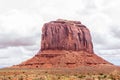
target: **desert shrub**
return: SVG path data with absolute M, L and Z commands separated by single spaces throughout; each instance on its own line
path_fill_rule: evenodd
M 11 77 L 8 77 L 8 79 L 11 79 Z
M 105 75 L 102 73 L 98 74 L 101 75 Z
M 11 77 L 5 76 L 1 78 L 0 79 L 1 80 L 12 80 Z
M 41 80 L 38 78 L 33 78 L 35 79 L 31 79 L 34 80 Z
M 104 74 L 100 74 L 98 77 L 101 79 L 104 79 L 108 76 Z
M 85 78 L 87 76 L 83 75 L 79 75 L 78 78 Z
M 45 80 L 47 79 L 40 77 L 42 78 L 35 78 L 32 80 Z
M 60 76 L 58 76 L 58 79 L 60 79 Z
M 49 71 L 45 71 L 46 75 L 48 72 Z
M 26 72 L 23 71 L 22 73 L 24 74 Z
M 46 77 L 45 76 L 41 76 L 37 78 L 32 79 L 35 80 L 46 80 Z
M 113 80 L 117 80 L 112 76 L 110 74 L 109 79 Z
M 74 74 L 74 76 L 79 76 L 76 74 Z
M 34 78 L 36 79 L 31 79 L 34 80 L 42 80 L 39 78 Z
M 22 76 L 21 76 L 17 79 L 20 80 L 24 80 Z

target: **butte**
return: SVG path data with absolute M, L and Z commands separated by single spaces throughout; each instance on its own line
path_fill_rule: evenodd
M 58 19 L 59 20 L 49 22 L 44 24 L 42 28 L 42 33 L 41 48 L 37 54 L 32 58 L 18 65 L 12 66 L 14 68 L 78 68 L 82 66 L 103 66 L 108 65 L 106 66 L 110 66 L 114 65 L 110 63 L 98 56 L 94 53 L 93 49 L 93 45 L 89 29 L 79 21 L 74 21 Z

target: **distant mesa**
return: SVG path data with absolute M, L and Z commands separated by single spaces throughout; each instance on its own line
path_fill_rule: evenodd
M 37 54 L 32 58 L 18 65 L 12 66 L 14 68 L 77 68 L 83 66 L 93 66 L 108 65 L 112 65 L 112 64 L 106 61 L 100 57 L 95 54 L 94 55 L 93 46 L 89 29 L 79 21 L 72 21 L 68 20 L 58 19 L 59 20 L 49 22 L 44 24 L 43 28 L 42 29 L 42 33 L 41 48 Z

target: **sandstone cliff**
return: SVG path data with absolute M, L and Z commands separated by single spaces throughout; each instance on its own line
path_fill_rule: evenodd
M 42 30 L 42 37 L 41 48 L 42 52 L 44 50 L 67 50 L 80 51 L 82 50 L 87 51 L 91 53 L 93 53 L 93 48 L 92 44 L 91 37 L 89 30 L 83 25 L 82 26 L 81 22 L 77 21 L 73 21 L 61 20 L 56 20 L 58 21 L 53 21 L 45 24 Z

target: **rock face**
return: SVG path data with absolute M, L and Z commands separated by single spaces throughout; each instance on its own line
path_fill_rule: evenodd
M 52 21 L 45 24 L 44 25 L 42 29 L 42 34 L 41 49 L 34 57 L 18 65 L 13 66 L 13 68 L 76 68 L 82 66 L 90 66 L 95 65 L 93 66 L 100 65 L 112 65 L 112 64 L 106 61 L 100 57 L 95 54 L 94 54 L 92 42 L 90 33 L 88 29 L 82 23 L 78 21 L 74 21 L 62 20 L 60 19 L 56 21 Z
M 91 36 L 89 31 L 85 26 L 81 24 L 82 23 L 78 21 L 74 21 L 60 20 L 56 20 L 58 21 L 53 21 L 45 24 L 42 30 L 42 39 L 41 48 L 42 52 L 44 50 L 68 50 L 79 51 L 83 50 L 88 52 L 93 53 L 93 47 L 91 39 Z

